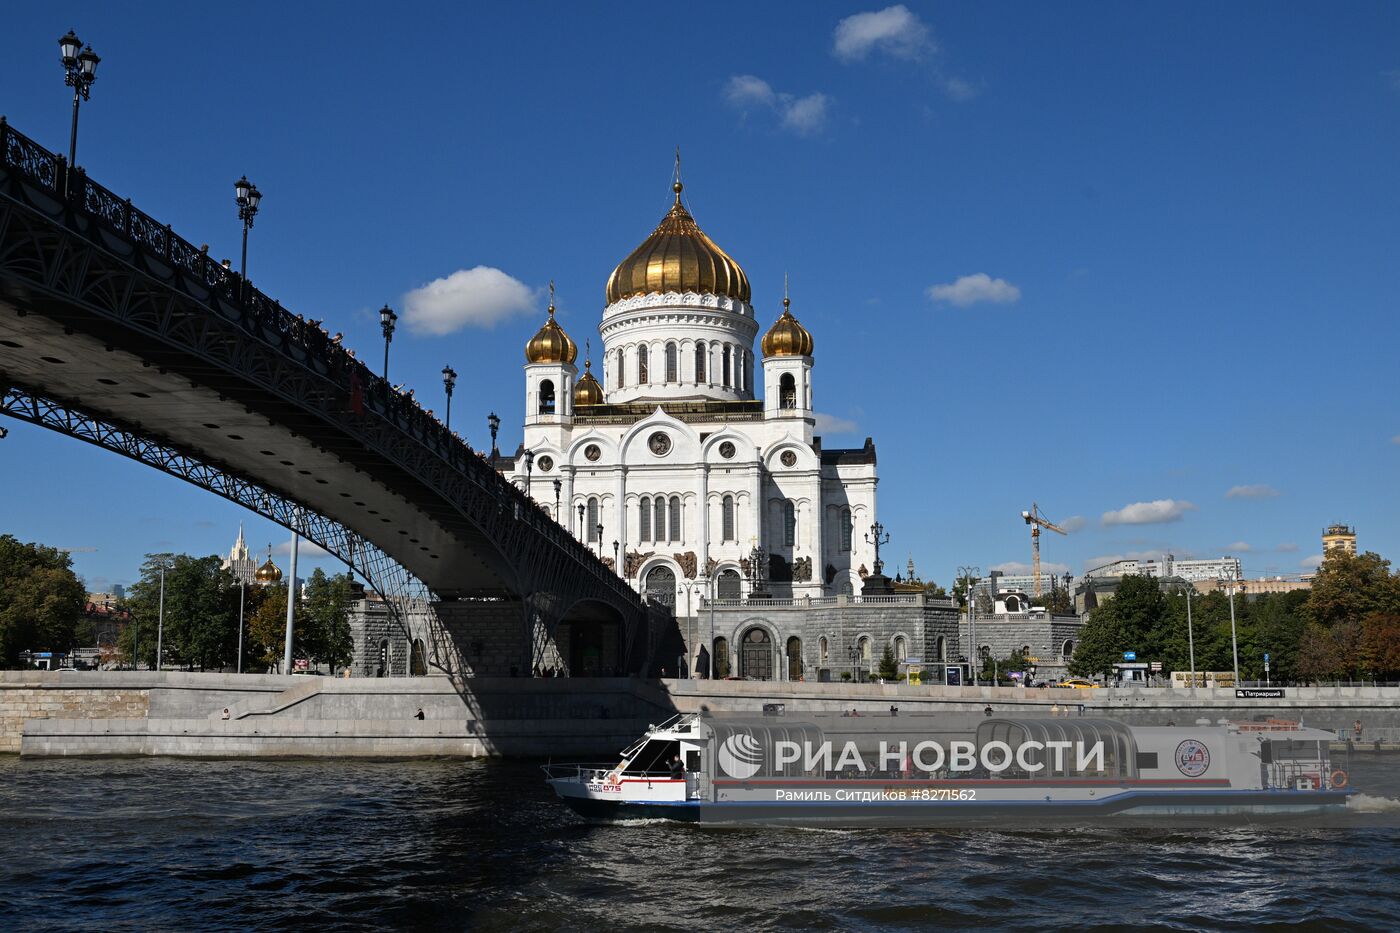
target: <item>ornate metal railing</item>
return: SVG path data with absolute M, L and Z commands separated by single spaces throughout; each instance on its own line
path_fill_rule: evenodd
M 351 398 L 357 409 L 382 418 L 441 458 L 452 469 L 495 498 L 499 508 L 512 510 L 514 517 L 552 545 L 559 554 L 625 603 L 640 608 L 639 596 L 629 586 L 519 488 L 506 480 L 485 458 L 408 396 L 394 391 L 387 381 L 375 374 L 315 322 L 291 312 L 198 248 L 122 197 L 88 178 L 85 172 L 13 128 L 0 115 L 0 169 L 22 176 L 26 182 L 98 223 L 149 254 L 186 273 L 209 289 L 211 297 L 202 303 L 211 313 L 232 320 L 252 338 L 272 346 L 336 385 Z M 224 303 L 236 311 L 226 313 Z

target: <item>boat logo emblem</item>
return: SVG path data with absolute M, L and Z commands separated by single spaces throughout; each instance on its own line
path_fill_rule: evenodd
M 1198 777 L 1208 770 L 1210 762 L 1210 756 L 1209 751 L 1205 745 L 1196 739 L 1188 739 L 1181 742 L 1178 746 L 1175 753 L 1175 760 L 1177 768 L 1185 775 L 1189 777 Z
M 759 742 L 753 735 L 746 733 L 735 733 L 726 738 L 720 746 L 717 757 L 721 769 L 733 778 L 743 780 L 753 777 L 760 769 L 763 758 L 763 751 Z

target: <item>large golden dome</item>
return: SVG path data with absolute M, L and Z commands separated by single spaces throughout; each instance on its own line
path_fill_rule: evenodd
M 576 345 L 555 319 L 555 309 L 553 301 L 553 283 L 551 283 L 551 298 L 548 310 L 548 320 L 526 345 L 525 353 L 528 363 L 573 363 L 577 355 Z
M 604 403 L 604 394 L 601 386 L 591 372 L 591 359 L 585 363 L 585 372 L 574 387 L 573 400 L 575 406 L 597 405 Z
M 814 348 L 814 341 L 811 335 L 790 312 L 790 301 L 786 296 L 783 300 L 784 311 L 764 336 L 761 342 L 762 353 L 765 357 L 780 356 L 810 356 Z
M 674 183 L 675 203 L 652 234 L 615 268 L 607 283 L 606 300 L 608 304 L 630 297 L 655 293 L 689 292 L 717 295 L 747 301 L 751 298 L 750 284 L 742 268 L 700 229 L 681 202 L 682 183 Z

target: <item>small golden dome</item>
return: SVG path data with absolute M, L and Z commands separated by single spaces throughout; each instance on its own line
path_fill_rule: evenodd
M 608 304 L 630 297 L 655 293 L 690 292 L 715 295 L 750 301 L 751 295 L 750 284 L 742 268 L 701 230 L 681 202 L 682 183 L 678 180 L 674 183 L 675 203 L 652 234 L 615 268 L 606 285 L 606 300 Z
M 555 319 L 555 309 L 553 299 L 554 286 L 551 281 L 550 286 L 551 299 L 548 309 L 548 320 L 526 345 L 525 353 L 528 363 L 573 363 L 577 355 L 576 345 Z
M 255 571 L 255 579 L 260 583 L 273 583 L 280 582 L 283 577 L 283 572 L 272 561 L 270 556 L 266 562 Z
M 762 338 L 761 345 L 762 352 L 765 357 L 780 356 L 811 356 L 814 348 L 814 341 L 811 335 L 790 312 L 790 300 L 786 296 L 783 300 L 784 312 Z
M 604 396 L 603 389 L 591 372 L 591 360 L 587 360 L 585 366 L 585 371 L 574 388 L 573 401 L 575 406 L 597 405 L 604 403 Z

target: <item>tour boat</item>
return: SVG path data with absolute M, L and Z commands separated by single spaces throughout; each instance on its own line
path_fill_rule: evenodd
M 893 709 L 889 715 L 848 714 L 730 718 L 715 714 L 683 714 L 650 729 L 612 764 L 545 765 L 546 778 L 562 801 L 583 817 L 604 819 L 661 818 L 701 822 L 833 826 L 935 826 L 1011 817 L 1024 827 L 1047 818 L 1260 816 L 1322 813 L 1346 808 L 1348 775 L 1329 764 L 1330 732 L 1287 721 L 1155 726 L 1132 726 L 1111 719 L 1074 717 L 1012 718 L 970 717 L 960 714 L 899 715 Z

